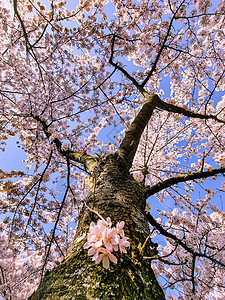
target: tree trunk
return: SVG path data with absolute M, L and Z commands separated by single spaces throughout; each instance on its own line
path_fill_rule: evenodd
M 114 252 L 118 259 L 118 264 L 111 263 L 108 270 L 103 268 L 102 264 L 96 265 L 87 254 L 87 250 L 82 248 L 87 239 L 87 235 L 89 228 L 91 222 L 95 222 L 100 218 L 85 206 L 81 212 L 78 227 L 74 241 L 63 262 L 44 277 L 38 289 L 30 298 L 31 300 L 40 299 L 105 299 L 154 299 L 156 300 L 165 299 L 163 292 L 156 279 L 149 260 L 144 260 L 142 256 L 150 256 L 156 254 L 153 243 L 149 240 L 141 253 L 140 248 L 140 244 L 142 246 L 149 234 L 149 229 L 148 222 L 145 216 L 145 207 L 146 201 L 144 197 L 142 184 L 137 182 L 130 174 L 122 158 L 116 153 L 100 160 L 93 172 L 93 188 L 87 197 L 86 204 L 105 218 L 110 217 L 114 226 L 121 221 L 125 221 L 124 231 L 130 242 L 130 247 L 127 254 L 119 254 L 119 252 Z

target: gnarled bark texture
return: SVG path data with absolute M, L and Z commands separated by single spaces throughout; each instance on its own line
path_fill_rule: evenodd
M 92 174 L 94 181 L 93 189 L 89 194 L 86 201 L 87 205 L 102 215 L 104 218 L 111 217 L 114 226 L 119 221 L 125 221 L 125 235 L 130 238 L 130 248 L 127 254 L 120 254 L 116 252 L 118 263 L 110 265 L 110 269 L 104 269 L 101 264 L 96 265 L 87 254 L 87 250 L 82 248 L 86 240 L 90 222 L 97 222 L 98 216 L 85 207 L 81 213 L 77 231 L 74 241 L 63 262 L 44 277 L 38 289 L 31 297 L 32 300 L 41 299 L 77 299 L 143 299 L 156 300 L 165 299 L 162 289 L 159 285 L 152 269 L 150 261 L 143 259 L 143 256 L 150 256 L 154 254 L 154 244 L 149 240 L 141 254 L 138 246 L 144 243 L 149 234 L 149 228 L 147 220 L 144 213 L 146 201 L 144 196 L 142 184 L 138 183 L 130 174 L 125 162 L 117 153 L 101 158 Z

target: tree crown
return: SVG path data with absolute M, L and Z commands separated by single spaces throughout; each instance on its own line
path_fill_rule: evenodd
M 176 288 L 183 298 L 224 297 L 224 233 L 225 215 L 219 200 L 224 196 L 224 183 L 221 179 L 225 171 L 225 146 L 224 142 L 225 108 L 225 72 L 224 64 L 225 2 L 167 0 L 157 1 L 81 0 L 77 3 L 62 1 L 48 1 L 12 0 L 7 3 L 0 0 L 1 35 L 0 82 L 0 125 L 1 151 L 7 150 L 7 139 L 12 137 L 27 156 L 24 169 L 1 170 L 0 208 L 2 215 L 0 223 L 1 235 L 0 291 L 4 298 L 29 296 L 40 280 L 41 276 L 63 258 L 71 243 L 75 230 L 71 224 L 78 216 L 87 194 L 95 184 L 95 171 L 107 155 L 114 153 L 124 161 L 130 173 L 141 186 L 151 210 L 146 212 L 152 231 L 152 237 L 162 244 L 158 247 L 159 255 L 149 258 L 153 261 L 156 274 L 161 278 L 164 288 Z M 163 204 L 165 209 L 157 213 L 155 208 Z M 210 179 L 217 180 L 215 186 Z M 17 288 L 23 284 L 22 292 Z

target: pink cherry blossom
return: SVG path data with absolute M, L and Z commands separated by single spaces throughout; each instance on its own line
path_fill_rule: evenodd
M 89 245 L 94 244 L 96 248 L 100 247 L 102 245 L 103 239 L 103 235 L 106 228 L 105 223 L 101 220 L 99 220 L 96 226 L 91 225 L 90 232 L 88 237 L 88 241 Z M 86 246 L 84 247 L 87 247 L 87 245 L 85 244 Z
M 127 253 L 126 248 L 130 246 L 130 244 L 127 237 L 125 237 L 124 232 L 122 228 L 124 227 L 125 223 L 124 221 L 117 223 L 116 227 L 111 228 L 112 224 L 110 218 L 108 217 L 106 222 L 100 219 L 97 222 L 97 224 L 93 223 L 90 224 L 89 232 L 87 236 L 87 241 L 82 248 L 89 249 L 87 255 L 92 256 L 92 260 L 97 264 L 103 261 L 103 267 L 109 269 L 109 261 L 114 262 L 112 263 L 117 263 L 117 259 L 112 253 L 113 251 L 117 252 L 119 248 L 120 253 Z
M 113 245 L 117 245 L 119 242 L 119 236 L 115 233 L 117 233 L 117 230 L 114 228 L 110 229 L 106 229 L 104 232 L 103 237 L 103 242 L 106 248 L 110 251 L 112 251 L 113 247 Z
M 119 240 L 119 249 L 121 253 L 127 253 L 126 249 L 125 248 L 130 246 L 130 242 L 129 242 L 127 237 L 123 237 L 123 238 Z
M 96 264 L 99 264 L 102 260 L 103 266 L 104 268 L 108 269 L 109 267 L 109 261 L 113 262 L 113 263 L 117 264 L 117 259 L 109 250 L 104 248 L 100 248 L 99 251 L 100 252 L 102 252 L 102 254 L 99 254 L 99 255 L 95 261 Z
M 124 232 L 122 228 L 124 227 L 125 223 L 124 221 L 119 222 L 121 223 L 117 223 L 116 227 L 117 233 L 118 234 L 123 238 L 124 236 Z
M 108 216 L 106 220 L 109 228 L 110 227 L 112 226 L 111 218 L 109 217 Z

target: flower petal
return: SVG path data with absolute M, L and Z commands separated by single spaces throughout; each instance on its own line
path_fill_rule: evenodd
M 113 254 L 109 253 L 109 255 L 108 255 L 110 260 L 114 263 L 117 264 L 117 259 Z
M 109 268 L 109 259 L 108 255 L 104 255 L 103 260 L 103 267 L 107 269 Z

